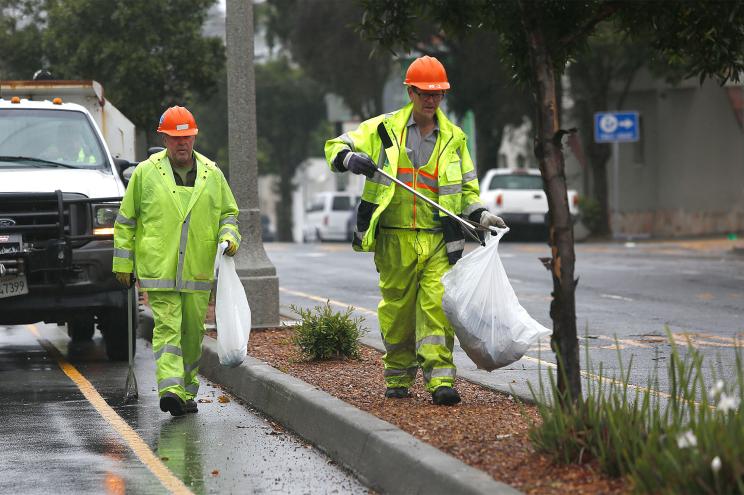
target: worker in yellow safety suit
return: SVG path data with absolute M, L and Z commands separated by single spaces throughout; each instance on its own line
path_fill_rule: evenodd
M 129 287 L 133 271 L 142 290 L 147 292 L 155 323 L 152 344 L 156 362 L 156 374 L 161 409 L 179 417 L 187 412 L 197 412 L 196 397 L 199 385 L 197 377 L 206 312 L 213 281 L 213 268 L 218 243 L 228 241 L 227 255 L 235 255 L 241 239 L 238 228 L 238 207 L 224 175 L 215 163 L 193 150 L 197 128 L 193 115 L 185 107 L 173 106 L 163 113 L 157 131 L 162 134 L 165 149 L 137 165 L 126 190 L 115 224 L 113 270 L 121 283 Z
M 374 251 L 374 261 L 380 276 L 381 301 L 378 308 L 378 318 L 386 352 L 383 357 L 386 398 L 407 398 L 418 368 L 422 369 L 425 385 L 435 404 L 454 405 L 462 400 L 454 387 L 456 370 L 453 361 L 454 330 L 442 310 L 443 287 L 440 279 L 462 255 L 465 243 L 463 231 L 458 223 L 377 172 L 378 167 L 452 212 L 487 226 L 505 226 L 502 219 L 490 213 L 480 202 L 477 174 L 469 154 L 464 132 L 450 121 L 439 108 L 449 84 L 444 67 L 436 58 L 425 56 L 415 60 L 408 68 L 405 81 L 410 103 L 397 111 L 366 120 L 357 129 L 325 142 L 325 154 L 331 170 L 366 175 L 366 180 L 357 213 L 357 223 L 352 244 L 356 251 Z

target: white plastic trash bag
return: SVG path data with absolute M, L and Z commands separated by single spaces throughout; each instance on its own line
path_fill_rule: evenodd
M 527 350 L 541 337 L 550 335 L 551 331 L 534 320 L 519 303 L 509 281 L 498 253 L 499 241 L 509 229 L 499 229 L 496 236 L 488 235 L 486 246 L 478 248 L 458 261 L 452 269 L 442 277 L 444 287 L 443 308 L 456 333 L 462 348 L 478 368 L 490 371 L 510 364 L 520 359 Z
M 251 313 L 242 283 L 237 275 L 233 258 L 224 254 L 228 242 L 223 242 L 218 247 L 215 262 L 216 292 L 215 315 L 216 321 L 218 354 L 221 365 L 229 367 L 239 366 L 247 354 L 247 348 L 251 326 Z

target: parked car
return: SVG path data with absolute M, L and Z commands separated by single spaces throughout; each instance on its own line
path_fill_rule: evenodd
M 358 194 L 346 192 L 324 192 L 316 195 L 312 200 L 306 210 L 303 238 L 305 242 L 314 241 L 325 241 L 332 240 L 343 241 L 349 239 L 348 224 L 349 218 L 359 199 Z
M 539 169 L 489 169 L 480 182 L 481 191 L 480 196 L 483 203 L 491 212 L 503 218 L 509 227 L 518 227 L 544 230 L 547 224 L 548 203 L 543 187 L 543 181 Z M 574 190 L 568 190 L 569 211 L 574 220 L 578 214 L 578 193 Z

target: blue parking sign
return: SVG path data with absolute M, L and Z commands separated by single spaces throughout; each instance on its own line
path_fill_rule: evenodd
M 594 116 L 594 132 L 595 142 L 601 143 L 610 142 L 634 142 L 639 140 L 639 116 L 638 112 L 597 112 Z

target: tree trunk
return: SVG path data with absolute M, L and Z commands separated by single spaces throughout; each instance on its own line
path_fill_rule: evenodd
M 553 321 L 553 333 L 550 344 L 556 354 L 558 362 L 558 387 L 561 395 L 558 399 L 564 403 L 575 401 L 581 396 L 579 349 L 576 330 L 574 269 L 575 263 L 573 228 L 568 205 L 564 158 L 561 145 L 562 134 L 559 127 L 559 105 L 556 92 L 556 72 L 538 20 L 529 17 L 535 14 L 523 5 L 522 11 L 534 77 L 533 85 L 536 96 L 536 111 L 535 153 L 538 160 L 549 205 L 549 240 L 552 256 L 548 264 L 553 280 L 553 288 L 550 314 Z
M 276 233 L 277 241 L 282 242 L 293 242 L 292 195 L 294 188 L 292 181 L 295 171 L 290 166 L 288 171 L 280 166 L 279 186 L 278 184 L 280 201 L 276 206 L 276 214 L 277 218 Z M 283 159 L 284 164 L 289 162 Z
M 591 110 L 598 108 L 602 109 L 607 108 L 606 98 L 597 96 L 591 103 L 585 102 L 580 113 L 581 127 L 588 134 L 581 142 L 588 162 L 588 166 L 591 171 L 591 184 L 586 184 L 586 193 L 597 201 L 599 209 L 599 217 L 596 224 L 591 227 L 593 235 L 604 236 L 610 234 L 608 205 L 607 166 L 610 155 L 610 145 L 606 143 L 595 143 L 592 133 L 594 122 L 594 115 Z
M 611 154 L 609 144 L 591 143 L 589 146 L 589 161 L 592 171 L 594 197 L 597 199 L 600 211 L 599 220 L 594 234 L 599 235 L 608 235 L 610 232 L 608 199 L 607 164 Z
M 498 153 L 503 135 L 503 131 L 491 127 L 485 119 L 479 119 L 479 115 L 475 113 L 475 133 L 477 149 L 477 156 L 475 156 L 476 169 L 479 176 L 482 177 L 488 169 L 497 168 L 499 164 L 499 155 Z

